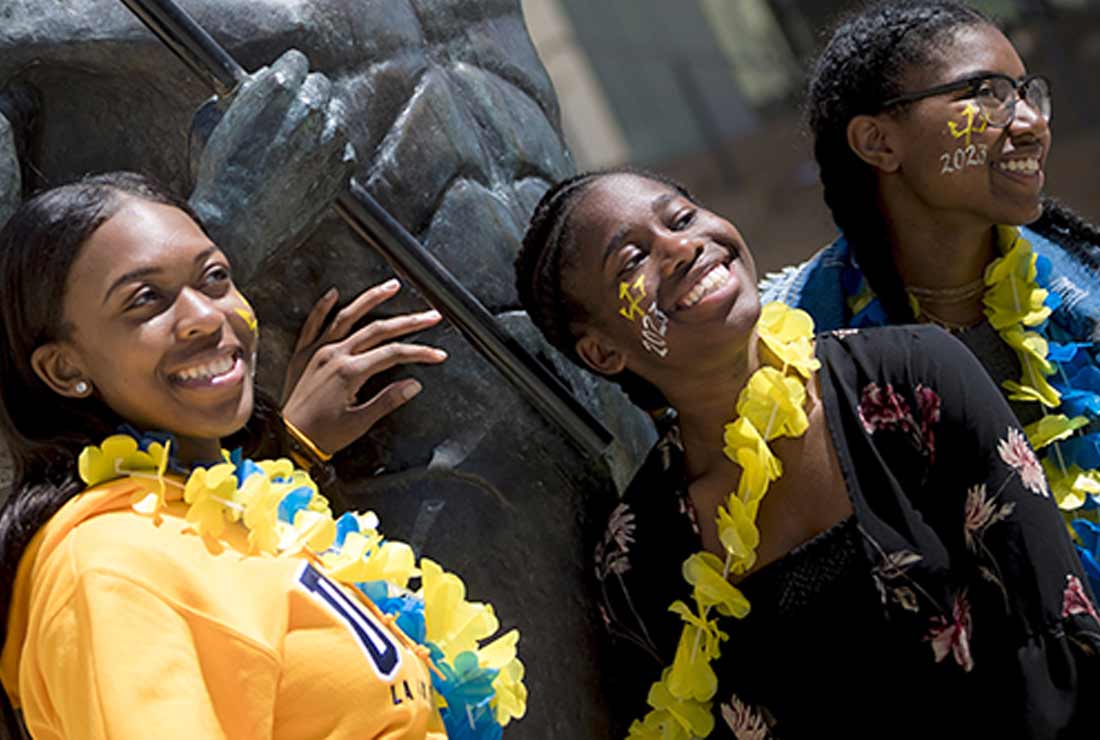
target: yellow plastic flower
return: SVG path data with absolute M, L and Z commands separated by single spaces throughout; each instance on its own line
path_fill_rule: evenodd
M 237 486 L 233 464 L 223 463 L 207 468 L 198 468 L 193 471 L 187 480 L 184 491 L 184 500 L 191 505 L 185 518 L 193 524 L 200 535 L 216 538 L 224 532 L 227 521 L 235 517 L 230 505 Z
M 807 379 L 821 366 L 814 354 L 813 334 L 814 330 L 813 321 L 809 314 L 799 309 L 792 309 L 780 302 L 772 302 L 762 308 L 756 329 L 759 337 L 766 347 L 784 367 L 794 368 Z
M 463 651 L 476 651 L 478 641 L 488 638 L 499 629 L 499 623 L 490 605 L 465 601 L 466 588 L 460 578 L 452 573 L 448 573 L 430 559 L 422 558 L 420 563 L 422 587 L 420 593 L 425 605 L 426 639 L 434 643 L 442 650 L 449 661 Z
M 1050 375 L 1055 372 L 1055 368 L 1048 359 L 1049 345 L 1046 339 L 1036 332 L 1025 331 L 1018 327 L 1012 327 L 999 332 L 1002 338 L 1017 354 L 1022 364 L 1027 361 L 1031 367 L 1045 375 Z
M 715 722 L 710 704 L 693 700 L 676 698 L 669 689 L 668 682 L 671 669 L 666 668 L 660 680 L 651 686 L 647 700 L 650 706 L 658 711 L 664 710 L 685 730 L 689 733 L 688 737 L 705 738 L 713 731 Z
M 1033 279 L 1022 279 L 1015 274 L 1009 274 L 991 284 L 983 296 L 984 310 L 991 326 L 998 330 L 1020 323 L 1026 326 L 1038 326 L 1050 316 L 1051 309 L 1044 304 L 1048 295 L 1047 290 L 1038 287 Z
M 692 699 L 705 702 L 713 697 L 717 689 L 717 677 L 711 665 L 720 655 L 720 643 L 729 637 L 718 629 L 716 621 L 706 619 L 704 615 L 695 613 L 683 601 L 675 601 L 669 608 L 685 622 L 668 677 L 667 686 L 672 695 L 680 699 Z
M 1034 384 L 1026 385 L 1008 379 L 1002 383 L 1002 387 L 1009 391 L 1008 399 L 1016 401 L 1038 402 L 1049 408 L 1056 408 L 1060 403 L 1060 394 L 1039 373 L 1033 374 Z
M 252 552 L 277 553 L 282 539 L 282 531 L 278 517 L 278 508 L 286 492 L 285 486 L 273 484 L 260 476 L 250 476 L 246 483 L 255 479 L 259 480 L 255 491 L 244 508 L 243 521 L 248 530 L 248 541 Z
M 729 459 L 741 466 L 742 472 L 738 487 L 738 495 L 745 503 L 752 504 L 758 501 L 765 493 L 770 482 L 777 479 L 782 473 L 782 466 L 778 458 L 774 456 L 761 435 L 748 419 L 742 417 L 725 427 L 724 440 L 725 444 L 724 451 Z
M 635 720 L 629 728 L 627 740 L 693 740 L 693 736 L 666 710 L 650 710 L 642 720 Z
M 480 666 L 500 671 L 492 684 L 495 694 L 490 704 L 494 709 L 498 723 L 503 727 L 513 719 L 523 718 L 526 710 L 527 690 L 523 682 L 525 668 L 517 656 L 517 645 L 520 635 L 514 628 L 477 651 Z
M 267 459 L 258 461 L 256 464 L 262 469 L 264 473 L 269 479 L 282 478 L 291 479 L 296 472 L 295 467 L 292 461 L 286 458 L 279 458 L 274 460 Z M 303 471 L 296 471 L 300 473 Z
M 323 552 L 329 548 L 335 540 L 337 529 L 335 522 L 329 514 L 307 509 L 296 512 L 291 530 L 293 542 L 302 543 L 312 551 L 318 553 Z M 279 550 L 284 551 L 295 545 L 285 546 L 280 543 Z
M 1040 420 L 1025 427 L 1025 433 L 1033 449 L 1040 449 L 1054 442 L 1066 439 L 1072 435 L 1074 431 L 1088 424 L 1088 418 L 1081 416 L 1071 419 L 1062 414 L 1044 416 Z
M 407 587 L 409 579 L 418 574 L 415 564 L 415 556 L 410 546 L 402 542 L 394 541 L 386 541 L 373 551 L 367 559 L 363 578 L 359 579 L 365 581 L 376 581 L 383 580 L 394 584 L 403 589 Z
M 166 481 L 165 476 L 170 458 L 171 440 L 162 445 L 156 442 L 150 445 L 147 452 L 157 465 L 155 473 L 157 485 L 155 492 L 138 492 L 132 495 L 130 500 L 131 508 L 138 513 L 152 517 L 156 523 L 160 524 L 160 514 L 166 504 Z
M 707 608 L 714 607 L 723 615 L 744 618 L 750 611 L 749 602 L 740 591 L 723 576 L 723 562 L 714 554 L 707 552 L 699 552 L 692 555 L 684 561 L 682 568 L 684 579 L 694 587 L 694 596 L 698 603 Z
M 719 506 L 717 517 L 719 539 L 727 551 L 730 565 L 729 569 L 731 573 L 738 574 L 746 572 L 756 563 L 756 549 L 759 544 L 759 531 L 755 522 L 755 505 L 747 506 L 736 496 L 728 496 L 726 506 Z
M 1058 464 L 1056 455 L 1051 454 L 1042 459 L 1042 466 L 1052 493 L 1060 509 L 1067 511 L 1078 509 L 1086 503 L 1086 497 L 1100 494 L 1100 472 L 1093 470 L 1084 470 L 1074 464 L 1064 468 Z
M 344 583 L 355 583 L 367 580 L 365 576 L 368 568 L 366 554 L 377 547 L 382 538 L 373 530 L 367 533 L 351 532 L 346 535 L 343 545 L 338 552 L 325 552 L 321 554 L 322 562 L 329 576 L 335 580 Z
M 780 436 L 798 437 L 808 429 L 808 419 L 804 409 L 806 394 L 805 385 L 797 379 L 786 376 L 775 368 L 761 367 L 752 375 L 740 394 L 736 409 L 740 416 L 748 419 L 767 441 Z
M 123 477 L 134 472 L 142 472 L 154 474 L 167 458 L 167 449 L 158 443 L 151 445 L 148 452 L 141 451 L 136 440 L 128 435 L 121 434 L 107 437 L 99 447 L 87 446 L 81 452 L 78 458 L 78 473 L 82 481 L 91 487 L 106 481 Z

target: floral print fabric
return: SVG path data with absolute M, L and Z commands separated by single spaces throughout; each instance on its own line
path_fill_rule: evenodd
M 938 329 L 899 327 L 819 336 L 817 354 L 823 365 L 819 378 L 826 417 L 854 509 L 852 517 L 750 575 L 739 584 L 753 607 L 746 620 L 717 625 L 730 634 L 715 665 L 718 680 L 713 737 L 776 738 L 831 736 L 926 737 L 1000 733 L 1009 737 L 1062 737 L 1093 729 L 1100 681 L 1100 620 L 1039 463 L 1000 393 L 958 341 Z M 701 544 L 683 470 L 683 452 L 675 426 L 669 426 L 615 510 L 595 554 L 602 613 L 616 652 L 610 683 L 620 719 L 635 717 L 644 707 L 646 689 L 677 649 L 677 618 L 666 611 L 670 599 L 687 597 L 680 566 Z

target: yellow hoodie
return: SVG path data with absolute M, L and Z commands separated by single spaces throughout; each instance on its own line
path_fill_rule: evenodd
M 159 525 L 130 509 L 132 494 L 149 491 L 150 482 L 128 477 L 92 488 L 71 500 L 38 532 L 20 561 L 0 666 L 0 680 L 35 738 L 267 738 L 281 740 L 328 738 L 445 739 L 432 703 L 429 670 L 413 642 L 356 591 L 335 585 L 306 559 L 248 555 L 247 530 L 235 524 L 217 541 L 202 539 L 185 520 L 187 505 L 171 498 Z

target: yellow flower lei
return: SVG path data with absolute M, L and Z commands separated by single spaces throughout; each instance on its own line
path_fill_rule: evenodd
M 1058 370 L 1048 358 L 1049 348 L 1047 340 L 1037 331 L 1033 330 L 1049 318 L 1052 310 L 1046 304 L 1048 292 L 1038 284 L 1038 257 L 1029 241 L 1024 238 L 1016 227 L 998 225 L 996 229 L 996 241 L 1002 255 L 987 266 L 983 277 L 987 288 L 983 296 L 984 312 L 990 325 L 996 330 L 1004 342 L 1015 351 L 1021 366 L 1020 381 L 1006 380 L 1002 384 L 1010 400 L 1042 404 L 1043 418 L 1025 428 L 1025 434 L 1034 449 L 1039 450 L 1052 445 L 1048 455 L 1043 457 L 1042 465 L 1058 504 L 1065 512 L 1084 506 L 1086 495 L 1100 494 L 1100 470 L 1083 470 L 1075 465 L 1067 466 L 1058 443 L 1089 423 L 1084 416 L 1072 417 L 1048 412 L 1061 405 L 1061 394 L 1046 380 Z M 918 302 L 911 297 L 916 315 L 921 316 Z
M 687 740 L 706 737 L 713 731 L 715 722 L 711 701 L 717 689 L 717 677 L 711 665 L 720 655 L 720 645 L 729 637 L 719 629 L 711 609 L 724 616 L 742 619 L 751 608 L 743 593 L 728 581 L 728 575 L 746 573 L 755 563 L 760 534 L 755 523 L 759 505 L 770 484 L 782 474 L 782 466 L 766 443 L 778 437 L 800 437 L 810 426 L 804 408 L 807 395 L 805 385 L 821 365 L 814 355 L 814 323 L 808 313 L 776 302 L 764 306 L 756 328 L 758 337 L 766 351 L 764 359 L 779 366 L 762 366 L 753 373 L 735 404 L 738 417 L 724 428 L 725 455 L 743 469 L 737 491 L 730 493 L 717 512 L 719 539 L 727 553 L 724 561 L 710 552 L 693 553 L 683 564 L 683 577 L 693 588 L 694 609 L 678 599 L 669 608 L 685 622 L 672 664 L 652 686 L 647 699 L 652 711 L 629 727 L 628 740 Z
M 412 596 L 423 601 L 424 643 L 433 648 L 430 662 L 435 673 L 463 679 L 451 667 L 461 665 L 464 676 L 493 671 L 491 709 L 494 720 L 502 727 L 525 714 L 527 696 L 523 664 L 517 656 L 518 630 L 514 629 L 487 642 L 501 627 L 491 604 L 466 601 L 466 587 L 460 578 L 424 557 L 417 566 L 413 550 L 407 543 L 383 539 L 374 513 L 349 513 L 334 521 L 328 501 L 307 474 L 287 459 L 253 461 L 234 459 L 223 449 L 224 463 L 192 470 L 184 483 L 168 475 L 171 442 L 153 441 L 142 448 L 134 437 L 122 433 L 107 438 L 98 446 L 87 446 L 78 457 L 78 474 L 89 487 L 127 476 L 156 481 L 156 491 L 136 493 L 130 505 L 138 513 L 159 519 L 166 504 L 166 486 L 181 488 L 188 507 L 186 519 L 201 537 L 221 537 L 229 525 L 239 523 L 247 529 L 250 551 L 277 557 L 305 555 L 331 579 L 355 588 L 360 584 L 384 582 L 388 597 Z M 350 524 L 349 516 L 355 521 L 338 545 L 338 524 Z M 287 497 L 296 497 L 291 521 L 285 521 Z M 420 588 L 413 593 L 407 586 L 413 578 L 420 578 Z M 469 671 L 470 653 L 476 658 L 476 670 Z M 436 694 L 439 708 L 448 706 L 442 695 Z M 428 648 L 418 647 L 427 658 Z

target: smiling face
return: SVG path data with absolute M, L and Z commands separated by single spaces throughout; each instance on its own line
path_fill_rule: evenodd
M 623 174 L 602 177 L 589 187 L 568 219 L 576 256 L 565 278 L 568 292 L 585 307 L 590 320 L 579 330 L 578 353 L 595 371 L 613 375 L 626 367 L 661 388 L 663 379 L 686 367 L 703 367 L 723 354 L 716 348 L 741 345 L 733 337 L 749 338 L 760 310 L 754 264 L 742 237 L 731 223 L 697 205 L 669 185 L 635 175 Z
M 177 437 L 180 454 L 206 457 L 217 454 L 217 440 L 241 428 L 251 413 L 253 402 L 252 374 L 256 344 L 253 313 L 233 285 L 227 260 L 186 213 L 170 206 L 127 197 L 122 206 L 84 243 L 69 273 L 63 307 L 64 322 L 70 327 L 66 337 L 36 351 L 35 369 L 52 388 L 67 395 L 80 396 L 78 382 L 85 381 L 113 411 L 138 428 L 171 432 Z
M 960 219 L 973 223 L 1021 225 L 1032 221 L 1040 215 L 1040 197 L 1045 178 L 1043 170 L 1051 143 L 1050 127 L 1037 110 L 1020 99 L 1014 121 L 1006 127 L 989 126 L 978 114 L 974 92 L 965 90 L 935 95 L 909 104 L 907 110 L 891 117 L 897 161 L 892 186 L 900 190 L 922 213 L 915 217 L 932 218 L 954 224 Z M 993 26 L 979 25 L 957 29 L 938 54 L 939 62 L 914 68 L 907 76 L 902 92 L 917 91 L 986 73 L 998 73 L 1020 80 L 1027 71 L 1009 40 Z

